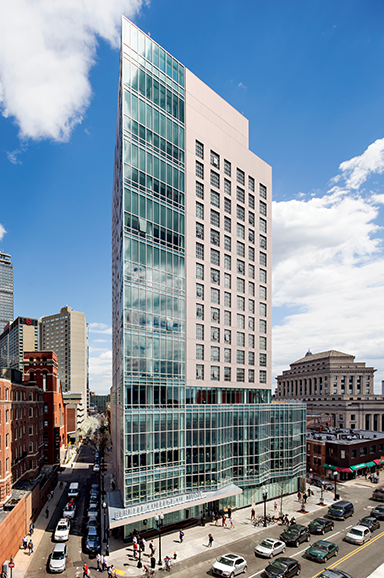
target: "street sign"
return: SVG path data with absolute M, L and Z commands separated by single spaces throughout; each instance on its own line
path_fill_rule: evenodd
M 14 568 L 15 567 L 15 563 L 14 562 L 10 562 L 8 566 L 10 567 L 8 568 Z

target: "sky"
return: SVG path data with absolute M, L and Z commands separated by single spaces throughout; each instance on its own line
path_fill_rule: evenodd
M 384 279 L 383 214 L 384 192 L 384 3 L 380 0 L 273 0 L 269 2 L 258 0 L 183 0 L 27 0 L 0 1 L 0 250 L 12 255 L 15 280 L 15 316 L 40 317 L 58 312 L 65 304 L 85 313 L 89 328 L 91 391 L 108 393 L 111 383 L 111 208 L 116 121 L 121 15 L 126 16 L 250 120 L 250 149 L 273 167 L 273 339 L 272 388 L 276 377 L 310 349 L 314 353 L 334 349 L 351 354 L 377 369 L 375 380 L 377 392 L 384 377 L 383 298 Z

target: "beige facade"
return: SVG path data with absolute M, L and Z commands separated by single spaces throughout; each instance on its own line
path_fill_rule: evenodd
M 73 311 L 71 307 L 66 306 L 60 309 L 60 313 L 49 316 L 43 317 L 39 319 L 40 336 L 40 348 L 44 350 L 51 350 L 55 352 L 58 358 L 59 370 L 59 376 L 62 386 L 64 392 L 78 392 L 82 394 L 83 398 L 83 406 L 88 407 L 88 357 L 87 330 L 85 313 Z
M 355 362 L 355 356 L 332 350 L 320 353 L 313 354 L 309 351 L 304 357 L 291 364 L 290 368 L 277 377 L 278 384 L 275 394 L 276 399 L 299 400 L 306 403 L 308 413 L 328 414 L 332 416 L 335 427 L 370 430 L 375 431 L 384 431 L 384 395 L 374 394 L 374 368 L 366 366 L 365 362 Z
M 39 338 L 38 327 L 38 320 L 25 317 L 19 317 L 9 324 L 0 335 L 0 367 L 16 369 L 23 372 L 24 351 L 37 351 Z

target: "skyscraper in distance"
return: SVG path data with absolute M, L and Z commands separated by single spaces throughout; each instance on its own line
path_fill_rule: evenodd
M 303 405 L 271 405 L 271 168 L 248 149 L 248 120 L 139 29 L 123 17 L 112 212 L 113 360 L 112 421 L 117 482 L 122 501 L 110 510 L 110 527 L 125 526 L 126 536 L 144 520 L 152 526 L 156 515 L 162 512 L 165 523 L 177 523 L 218 507 L 247 505 L 262 497 L 262 486 L 267 482 L 275 493 L 282 482 L 286 490 L 297 487 L 297 478 L 305 469 L 305 410 Z
M 1 252 L 0 253 L 0 335 L 7 324 L 12 322 L 14 318 L 14 277 L 13 266 L 11 262 L 11 255 Z

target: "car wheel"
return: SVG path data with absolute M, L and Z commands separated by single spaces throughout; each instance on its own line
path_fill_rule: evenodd
M 282 548 L 282 553 L 285 553 L 286 549 L 285 545 L 283 549 Z
M 296 575 L 300 575 L 301 571 L 301 569 L 299 566 L 296 573 Z
M 234 573 L 233 571 L 230 575 L 230 578 L 234 578 Z
M 243 572 L 246 573 L 247 571 L 247 566 L 245 566 Z
M 334 529 L 334 525 L 333 523 L 330 529 L 330 531 L 333 531 Z
M 299 543 L 297 540 L 294 544 L 295 547 L 297 548 L 299 544 Z
M 338 551 L 336 550 L 334 554 L 335 558 L 338 554 Z
M 320 532 L 322 536 L 323 535 L 325 534 L 325 530 L 323 530 Z
M 306 541 L 309 542 L 310 540 L 310 536 L 309 534 L 306 538 Z
M 273 554 L 272 552 L 269 556 L 270 560 L 271 559 L 273 558 Z

